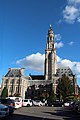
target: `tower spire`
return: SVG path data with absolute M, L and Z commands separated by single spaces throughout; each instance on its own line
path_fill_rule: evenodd
M 56 61 L 57 63 L 56 56 L 56 50 L 54 46 L 54 33 L 51 25 L 50 23 L 50 27 L 48 31 L 47 42 L 47 44 L 45 52 L 45 79 L 48 80 L 53 80 L 54 76 L 56 73 L 56 66 L 57 68 Z
M 50 25 L 50 29 L 52 27 L 51 23 Z
M 50 23 L 50 27 L 48 31 L 48 35 L 49 35 L 53 34 L 54 36 L 53 28 L 52 30 L 52 25 Z

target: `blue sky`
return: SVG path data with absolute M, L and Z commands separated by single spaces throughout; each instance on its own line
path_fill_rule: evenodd
M 10 68 L 17 68 L 24 67 L 25 69 L 25 75 L 28 77 L 29 73 L 34 74 L 44 74 L 44 57 L 46 45 L 47 39 L 46 41 L 47 35 L 47 34 L 50 24 L 52 25 L 55 36 L 55 43 L 57 51 L 57 57 L 58 61 L 61 65 L 68 66 L 69 66 L 77 77 L 77 82 L 79 86 L 80 84 L 80 54 L 79 56 L 80 48 L 80 0 L 0 0 L 0 85 L 2 81 L 2 76 L 4 76 L 7 72 L 9 67 Z

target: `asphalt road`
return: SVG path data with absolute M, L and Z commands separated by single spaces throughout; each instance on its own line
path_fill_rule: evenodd
M 74 113 L 68 109 L 63 107 L 47 107 L 44 106 L 40 107 L 23 107 L 16 110 L 15 110 L 14 114 L 3 119 L 4 120 L 80 120 L 80 115 L 75 113 Z

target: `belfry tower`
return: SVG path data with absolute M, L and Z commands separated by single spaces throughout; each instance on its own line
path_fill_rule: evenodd
M 55 73 L 56 75 L 57 64 L 56 51 L 56 49 L 54 43 L 54 34 L 51 24 L 50 27 L 48 31 L 47 39 L 47 43 L 45 51 L 45 74 L 44 72 L 45 76 L 45 80 L 53 80 L 54 78 Z

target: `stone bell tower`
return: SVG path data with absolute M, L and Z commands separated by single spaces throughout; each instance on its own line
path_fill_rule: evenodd
M 51 24 L 50 27 L 48 31 L 47 40 L 47 42 L 45 52 L 45 74 L 44 72 L 45 76 L 45 80 L 53 80 L 54 78 L 55 73 L 56 75 L 57 64 L 56 66 L 57 61 L 56 54 L 56 49 L 54 43 L 54 34 Z

